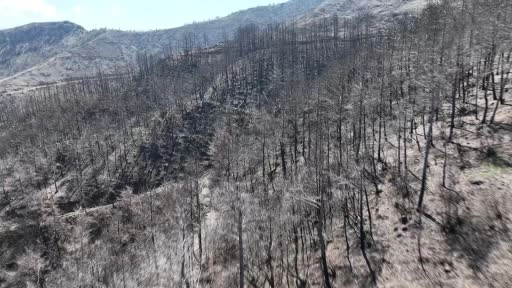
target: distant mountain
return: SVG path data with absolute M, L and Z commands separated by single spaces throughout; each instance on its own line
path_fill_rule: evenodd
M 122 68 L 136 63 L 137 52 L 159 53 L 172 46 L 174 50 L 180 49 L 185 35 L 194 33 L 200 45 L 212 45 L 222 41 L 224 37 L 232 35 L 237 28 L 247 24 L 266 25 L 279 22 L 288 22 L 295 20 L 303 24 L 336 14 L 342 17 L 350 17 L 362 11 L 367 10 L 375 14 L 385 16 L 419 10 L 429 0 L 292 0 L 281 4 L 258 7 L 234 13 L 224 17 L 171 29 L 141 32 L 131 32 L 106 29 L 87 31 L 80 26 L 69 22 L 47 23 L 35 23 L 11 29 L 0 31 L 0 92 L 24 89 L 31 86 L 57 82 L 67 78 L 94 74 L 100 70 L 106 73 L 118 71 Z
M 54 22 L 50 23 L 34 23 L 15 28 L 0 31 L 0 77 L 4 77 L 9 75 L 31 67 L 41 62 L 70 48 L 75 41 L 76 37 L 85 33 L 85 29 L 80 26 L 70 22 Z
M 69 22 L 51 23 L 35 23 L 11 29 L 0 31 L 0 84 L 8 90 L 17 89 L 28 86 L 59 81 L 65 78 L 93 74 L 100 70 L 107 72 L 111 72 L 121 67 L 134 64 L 138 52 L 146 51 L 150 53 L 160 52 L 171 46 L 179 46 L 184 34 L 191 32 L 196 34 L 203 44 L 214 44 L 233 33 L 239 26 L 247 24 L 266 25 L 278 22 L 285 22 L 297 18 L 321 4 L 322 0 L 293 0 L 282 4 L 258 7 L 234 13 L 214 20 L 191 24 L 172 29 L 142 32 L 130 32 L 104 29 L 100 30 L 88 31 L 77 25 Z
M 437 0 L 325 0 L 311 11 L 299 19 L 298 23 L 306 24 L 312 21 L 331 16 L 336 15 L 340 17 L 352 17 L 364 12 L 369 12 L 384 21 L 398 15 L 409 14 L 414 14 L 420 12 L 426 5 L 428 3 Z

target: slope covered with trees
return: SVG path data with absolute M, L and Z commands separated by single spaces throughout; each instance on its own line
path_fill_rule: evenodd
M 197 22 L 174 28 L 151 31 L 124 31 L 109 29 L 100 29 L 88 31 L 77 25 L 69 22 L 45 23 L 35 23 L 11 29 L 0 31 L 0 92 L 21 90 L 27 86 L 36 86 L 42 83 L 53 83 L 76 77 L 92 76 L 99 71 L 106 73 L 113 73 L 128 66 L 135 66 L 137 53 L 145 53 L 163 55 L 170 53 L 176 53 L 182 50 L 186 38 L 193 34 L 197 36 L 202 47 L 211 46 L 230 38 L 240 25 L 252 24 L 262 26 L 270 24 L 290 21 L 305 14 L 320 4 L 323 0 L 293 0 L 281 4 L 256 7 L 207 21 Z
M 24 97 L 3 97 L 0 101 L 0 180 L 2 184 L 0 242 L 0 286 L 13 287 L 437 287 L 442 286 L 511 287 L 512 250 L 510 245 L 512 162 L 512 117 L 510 83 L 512 4 L 505 0 L 445 1 L 427 5 L 420 14 L 396 17 L 384 28 L 371 13 L 347 19 L 328 17 L 301 27 L 291 24 L 273 25 L 263 28 L 251 24 L 238 29 L 233 39 L 213 48 L 203 50 L 198 35 L 185 38 L 183 53 L 162 58 L 138 54 L 137 68 L 115 77 L 103 75 L 28 92 Z

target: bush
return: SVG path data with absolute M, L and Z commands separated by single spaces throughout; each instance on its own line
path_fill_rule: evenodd
M 496 158 L 497 156 L 497 151 L 492 147 L 488 147 L 486 151 L 486 154 L 487 158 Z

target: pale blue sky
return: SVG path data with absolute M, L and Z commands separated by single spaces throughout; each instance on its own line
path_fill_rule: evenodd
M 127 30 L 146 30 L 171 28 L 198 21 L 213 19 L 218 16 L 224 16 L 237 11 L 257 6 L 286 2 L 286 0 L 0 0 L 0 29 L 9 28 L 33 22 L 59 21 L 66 20 L 77 23 L 87 29 L 104 28 L 109 28 Z

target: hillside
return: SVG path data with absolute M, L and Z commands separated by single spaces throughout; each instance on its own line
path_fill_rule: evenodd
M 427 4 L 419 11 L 413 0 L 414 12 L 392 15 L 375 13 L 343 18 L 335 14 L 308 21 L 261 27 L 246 25 L 237 30 L 231 39 L 213 47 L 160 57 L 140 57 L 131 71 L 116 75 L 103 74 L 25 91 L 24 96 L 4 95 L 0 100 L 0 287 L 300 287 L 511 287 L 512 169 L 512 54 L 511 50 L 512 4 L 507 0 L 455 2 L 446 1 Z
M 302 25 L 331 17 L 335 15 L 341 18 L 350 18 L 362 14 L 369 13 L 378 19 L 378 24 L 382 25 L 388 22 L 390 19 L 404 15 L 417 14 L 422 11 L 425 6 L 432 1 L 426 0 L 325 0 L 314 9 L 301 17 L 296 21 Z
M 87 32 L 83 28 L 75 24 L 68 22 L 60 23 L 35 23 L 15 28 L 0 31 L 0 79 L 29 68 L 69 49 L 74 45 L 75 41 L 74 39 Z
M 99 71 L 109 74 L 120 69 L 125 70 L 136 65 L 137 54 L 144 53 L 159 55 L 178 52 L 184 49 L 184 41 L 188 37 L 189 45 L 196 48 L 214 45 L 233 35 L 240 26 L 254 24 L 263 27 L 270 24 L 294 22 L 301 26 L 336 15 L 343 17 L 352 17 L 364 12 L 368 12 L 382 20 L 400 15 L 418 13 L 428 1 L 422 0 L 403 1 L 399 0 L 373 0 L 363 1 L 341 0 L 292 0 L 281 4 L 258 7 L 234 13 L 224 17 L 209 21 L 196 23 L 172 29 L 141 32 L 133 32 L 103 29 L 102 30 L 86 31 L 77 25 L 68 22 L 60 23 L 37 23 L 3 31 L 4 41 L 0 40 L 0 51 L 2 51 L 0 67 L 0 92 L 24 91 L 28 87 L 39 86 L 51 83 L 57 83 L 66 79 L 94 75 Z M 44 32 L 36 34 L 47 36 L 31 38 L 32 32 L 27 29 L 38 29 Z M 70 32 L 64 35 L 60 32 Z M 68 30 L 72 26 L 75 30 Z M 13 41 L 7 39 L 19 39 Z
M 196 23 L 172 29 L 142 32 L 133 32 L 113 30 L 103 30 L 87 31 L 77 25 L 68 22 L 60 23 L 36 23 L 0 32 L 0 56 L 0 82 L 4 90 L 12 91 L 44 83 L 52 83 L 61 81 L 67 78 L 95 75 L 99 71 L 109 73 L 136 65 L 136 53 L 163 54 L 172 49 L 175 53 L 183 48 L 184 38 L 193 35 L 193 47 L 199 47 L 210 46 L 222 41 L 225 36 L 230 37 L 240 25 L 254 24 L 264 26 L 274 23 L 287 22 L 304 14 L 318 5 L 322 0 L 293 0 L 288 2 L 276 5 L 258 7 L 234 13 L 224 17 L 209 21 Z M 68 31 L 70 26 L 79 28 L 72 31 Z M 44 35 L 41 37 L 33 37 L 33 35 Z M 62 32 L 70 32 L 63 36 Z

